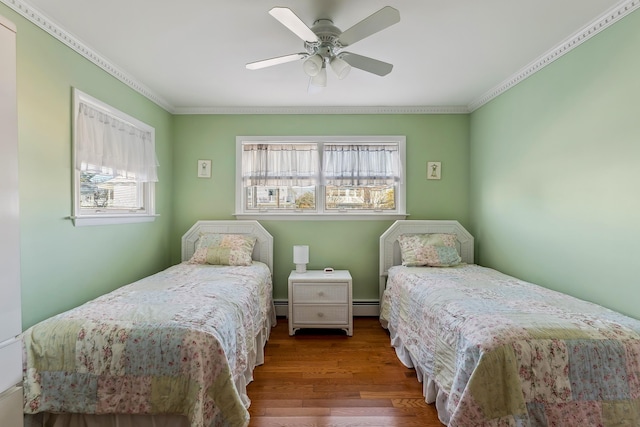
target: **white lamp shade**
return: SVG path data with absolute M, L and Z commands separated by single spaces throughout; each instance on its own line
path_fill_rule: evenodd
M 311 80 L 310 84 L 317 87 L 326 87 L 327 83 L 327 75 L 326 68 L 323 66 L 318 74 L 312 77 Z
M 345 61 L 339 57 L 335 57 L 330 63 L 333 70 L 337 76 L 340 80 L 344 79 L 349 73 L 352 67 Z
M 313 80 L 313 76 L 309 78 L 308 91 L 307 89 L 308 94 L 313 95 L 318 94 L 322 92 L 324 88 L 323 87 L 315 86 L 312 81 Z
M 307 75 L 312 77 L 318 75 L 323 67 L 323 58 L 319 54 L 315 54 L 306 59 L 303 63 L 303 70 Z
M 303 245 L 295 245 L 293 248 L 293 256 L 294 264 L 307 264 L 309 261 L 309 246 Z

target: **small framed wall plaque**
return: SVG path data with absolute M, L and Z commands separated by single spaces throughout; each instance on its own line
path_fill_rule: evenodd
M 427 179 L 434 180 L 440 180 L 441 178 L 441 162 L 427 162 Z
M 198 160 L 198 175 L 196 175 L 200 178 L 210 178 L 211 176 L 211 169 L 212 161 L 210 160 Z

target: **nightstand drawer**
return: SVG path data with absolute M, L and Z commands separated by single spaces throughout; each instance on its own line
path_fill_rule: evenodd
M 300 325 L 306 324 L 321 325 L 344 325 L 349 323 L 348 307 L 344 304 L 340 305 L 320 304 L 315 305 L 309 304 L 305 304 L 303 305 L 294 305 L 293 310 L 293 322 Z
M 348 300 L 348 283 L 305 283 L 303 284 L 295 283 L 293 287 L 293 303 L 312 303 L 316 304 L 321 303 L 340 303 L 345 304 Z

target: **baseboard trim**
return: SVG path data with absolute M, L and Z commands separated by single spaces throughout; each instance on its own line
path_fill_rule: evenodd
M 353 302 L 353 316 L 379 316 L 379 300 L 358 300 Z M 288 300 L 274 300 L 275 307 L 277 316 L 286 317 L 288 316 Z

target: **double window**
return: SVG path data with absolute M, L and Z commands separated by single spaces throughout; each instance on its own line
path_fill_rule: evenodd
M 237 137 L 237 155 L 236 212 L 237 216 L 267 217 L 277 215 L 308 217 L 315 214 L 325 217 L 329 215 L 365 215 L 369 216 L 390 215 L 405 215 L 405 188 L 404 183 L 405 137 L 396 136 L 352 137 Z
M 153 128 L 122 112 L 74 88 L 74 211 L 73 218 L 76 225 L 95 225 L 99 224 L 152 221 L 155 217 L 154 183 L 157 179 L 157 161 L 155 151 L 155 133 Z

